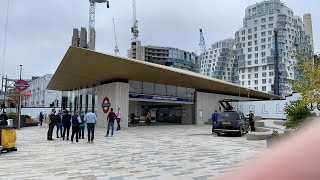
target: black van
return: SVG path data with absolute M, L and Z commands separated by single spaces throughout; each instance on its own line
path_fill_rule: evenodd
M 235 111 L 226 111 L 219 114 L 217 120 L 214 131 L 219 137 L 221 134 L 222 133 L 235 133 L 239 135 L 240 136 L 242 136 L 244 132 L 248 133 L 250 131 L 249 120 L 244 117 L 243 113 Z

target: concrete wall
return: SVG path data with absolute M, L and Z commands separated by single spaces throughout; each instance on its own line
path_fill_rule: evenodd
M 194 114 L 194 110 L 193 105 L 182 105 L 182 120 L 181 124 L 186 125 L 191 125 L 193 121 L 194 117 L 195 119 Z
M 102 85 L 97 88 L 98 102 L 97 113 L 98 119 L 97 123 L 97 127 L 101 127 L 105 128 L 107 125 L 107 115 L 109 114 L 104 113 L 101 106 L 105 97 L 108 97 L 110 101 L 110 108 L 113 108 L 115 113 L 119 107 L 120 108 L 123 114 L 123 118 L 121 124 L 121 126 L 125 128 L 128 127 L 128 120 L 129 100 L 129 84 L 127 83 L 122 83 L 116 82 L 114 83 L 113 83 Z
M 219 105 L 219 100 L 225 99 L 229 99 L 248 100 L 254 100 L 254 99 L 243 97 L 234 96 L 217 94 L 200 92 L 196 92 L 196 102 L 195 109 L 196 117 L 195 115 L 197 125 L 202 125 L 206 122 L 208 122 L 209 117 L 211 120 L 212 112 L 213 114 L 216 109 L 219 112 L 223 111 L 223 109 L 220 110 L 222 111 L 219 111 L 220 103 Z M 236 108 L 236 106 L 233 107 Z

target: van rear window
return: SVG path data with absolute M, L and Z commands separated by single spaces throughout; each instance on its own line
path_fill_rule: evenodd
M 235 112 L 230 112 L 232 113 L 228 112 L 223 112 L 225 113 L 221 113 L 218 115 L 218 119 L 216 120 L 221 121 L 235 121 L 240 119 L 239 116 L 239 114 Z

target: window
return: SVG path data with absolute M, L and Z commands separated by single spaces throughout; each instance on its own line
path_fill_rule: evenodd
M 262 69 L 263 71 L 267 70 L 267 66 L 263 66 Z
M 254 87 L 255 90 L 258 90 L 258 87 Z
M 252 46 L 252 41 L 249 41 L 248 44 L 248 46 Z
M 242 79 L 245 79 L 245 75 L 242 75 Z
M 261 32 L 261 36 L 263 37 L 266 36 L 266 32 Z
M 273 23 L 269 24 L 268 23 L 268 28 L 273 28 Z
M 248 29 L 248 33 L 252 33 L 252 29 L 250 29 L 252 28 Z
M 268 42 L 271 42 L 272 40 L 272 38 L 270 37 L 268 37 Z
M 249 79 L 248 84 L 249 85 L 251 85 L 251 81 Z
M 252 55 L 250 54 L 248 54 L 248 59 L 251 59 L 252 57 Z
M 258 46 L 256 46 L 255 49 L 255 51 L 258 51 Z
M 242 69 L 242 73 L 245 73 L 245 69 Z
M 266 91 L 266 86 L 262 86 L 262 91 Z
M 266 77 L 266 72 L 263 72 L 262 75 L 262 77 Z
M 261 43 L 265 43 L 266 41 L 265 37 L 264 39 L 263 37 L 261 40 Z
M 258 45 L 258 41 L 256 39 L 255 41 L 255 45 Z
M 244 85 L 244 83 L 246 82 L 242 81 L 242 85 Z
M 268 44 L 268 48 L 271 48 L 271 44 Z
M 252 48 L 248 48 L 248 52 L 252 52 Z
M 264 57 L 266 56 L 266 53 L 265 52 L 261 52 L 261 56 Z
M 255 58 L 258 58 L 258 53 L 255 53 Z
M 257 72 L 256 74 L 255 72 L 255 78 L 258 78 L 259 77 Z
M 262 50 L 266 48 L 266 45 L 262 45 L 261 48 Z
M 211 60 L 213 56 L 211 55 L 209 57 Z
M 274 66 L 273 65 L 269 65 L 269 70 L 273 70 L 274 68 Z
M 248 74 L 248 79 L 251 79 L 251 74 Z
M 248 68 L 248 72 L 251 72 L 251 68 Z
M 264 58 L 262 58 L 262 63 L 266 63 L 266 59 Z
M 242 33 L 242 35 L 245 35 L 245 30 L 243 30 Z
M 274 17 L 269 17 L 269 21 L 274 21 Z
M 248 38 L 248 40 L 252 40 L 252 35 L 249 35 Z
M 254 31 L 257 32 L 257 27 L 254 27 Z
M 241 44 L 244 46 L 242 47 L 245 47 L 245 43 Z
M 269 72 L 269 76 L 271 77 L 275 74 L 273 72 Z
M 242 41 L 245 41 L 245 37 L 242 37 Z
M 265 23 L 266 22 L 266 18 L 262 18 L 261 21 L 261 23 Z
M 258 38 L 257 34 L 254 34 L 254 38 Z
M 266 84 L 266 79 L 262 79 L 262 84 Z
M 258 70 L 258 67 L 255 67 L 255 72 L 259 71 Z
M 210 51 L 210 54 L 213 54 L 213 51 Z
M 255 20 L 254 23 L 255 25 L 258 24 L 258 20 Z
M 272 83 L 272 79 L 269 79 L 269 83 Z
M 255 60 L 255 64 L 258 64 L 258 60 Z
M 268 31 L 268 35 L 272 35 L 272 31 Z
M 248 61 L 248 65 L 251 65 L 251 61 Z
M 254 81 L 255 85 L 258 85 L 258 80 L 256 80 Z
M 266 29 L 266 25 L 262 25 L 261 27 L 261 31 L 262 30 Z

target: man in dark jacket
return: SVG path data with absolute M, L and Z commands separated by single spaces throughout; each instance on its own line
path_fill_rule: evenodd
M 39 117 L 39 124 L 41 127 L 43 122 L 44 116 L 42 112 L 41 110 Z
M 73 143 L 74 136 L 76 136 L 76 142 L 78 143 L 79 130 L 80 122 L 81 124 L 81 119 L 79 115 L 79 111 L 76 111 L 74 115 L 72 117 L 72 129 L 71 142 Z
M 68 111 L 65 111 L 65 113 L 62 118 L 62 123 L 64 128 L 62 129 L 64 129 L 63 132 L 63 140 L 65 140 L 65 136 L 67 130 L 67 137 L 66 139 L 69 140 L 69 132 L 71 125 L 71 116 Z
M 62 133 L 62 112 L 60 109 L 59 112 L 55 117 L 56 121 L 56 125 L 57 129 L 56 132 L 57 138 L 61 138 L 59 136 L 59 129 L 60 131 L 60 136 L 62 137 L 63 136 Z
M 51 141 L 53 140 L 52 137 L 54 126 L 56 125 L 55 114 L 56 113 L 55 109 L 52 109 L 52 111 L 49 115 L 50 123 L 48 124 L 49 126 L 47 137 L 47 140 Z

